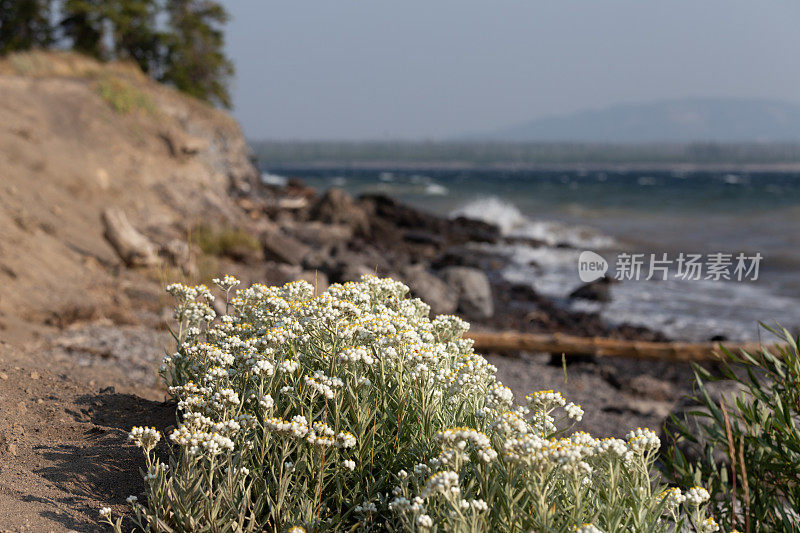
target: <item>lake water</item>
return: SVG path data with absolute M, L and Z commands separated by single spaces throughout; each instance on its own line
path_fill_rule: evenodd
M 531 284 L 542 293 L 562 300 L 565 306 L 600 311 L 608 321 L 644 324 L 679 339 L 704 340 L 720 334 L 730 339 L 755 339 L 758 335 L 758 322 L 779 323 L 790 329 L 800 327 L 800 174 L 780 173 L 643 172 L 587 172 L 470 170 L 392 171 L 303 168 L 267 168 L 264 181 L 276 181 L 295 176 L 321 191 L 336 185 L 355 195 L 366 193 L 382 193 L 443 216 L 467 215 L 499 224 L 507 234 L 529 236 L 545 242 L 550 246 L 503 245 L 495 248 L 514 259 L 503 274 L 509 279 Z M 660 259 L 666 252 L 669 265 L 668 279 L 626 280 L 612 287 L 613 302 L 603 305 L 567 301 L 565 297 L 581 283 L 577 273 L 578 254 L 583 250 L 594 250 L 609 262 L 612 276 L 620 253 L 644 253 L 643 279 L 651 253 Z M 740 252 L 749 258 L 760 252 L 758 280 L 736 281 L 732 265 L 732 281 L 707 279 L 687 280 L 675 276 L 680 252 L 702 254 L 704 264 L 709 253 L 732 254 L 732 262 Z

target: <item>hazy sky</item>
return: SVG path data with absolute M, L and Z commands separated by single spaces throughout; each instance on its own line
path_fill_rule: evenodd
M 800 103 L 800 2 L 790 0 L 226 0 L 232 19 L 227 31 L 228 51 L 238 69 L 233 88 L 235 112 L 250 139 L 436 139 L 495 129 L 544 115 L 624 103 L 693 96 L 760 97 Z

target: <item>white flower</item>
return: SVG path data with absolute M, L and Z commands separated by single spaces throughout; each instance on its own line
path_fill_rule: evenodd
M 350 471 L 354 470 L 356 465 L 354 460 L 344 460 L 342 464 L 344 468 L 345 468 Z
M 688 504 L 696 507 L 701 505 L 709 500 L 710 496 L 709 492 L 703 487 L 695 486 L 688 490 L 685 494 L 685 500 Z
M 134 442 L 138 446 L 149 452 L 160 441 L 161 435 L 155 428 L 149 427 L 133 427 L 128 436 L 128 439 Z
M 488 510 L 488 506 L 486 502 L 485 501 L 481 499 L 476 499 L 478 500 L 474 500 L 470 501 L 470 506 L 477 511 L 482 512 L 484 512 Z
M 649 429 L 645 428 L 637 428 L 637 429 L 627 434 L 626 437 L 628 444 L 633 451 L 642 454 L 655 451 L 659 449 L 661 444 L 660 440 L 656 433 Z
M 426 483 L 421 494 L 422 498 L 427 498 L 437 493 L 444 493 L 454 488 L 458 489 L 459 475 L 453 471 L 439 471 L 431 476 Z
M 720 530 L 719 526 L 713 517 L 708 517 L 699 524 L 699 529 L 700 533 L 712 533 Z
M 105 519 L 110 520 L 112 511 L 110 507 L 104 507 L 99 510 L 99 514 L 101 518 Z
M 288 373 L 290 374 L 295 372 L 299 368 L 299 364 L 297 361 L 290 359 L 284 359 L 279 366 L 282 372 Z
M 575 529 L 576 533 L 604 533 L 598 528 L 591 523 L 587 523 Z
M 667 508 L 672 509 L 676 508 L 680 505 L 686 501 L 687 497 L 683 494 L 679 488 L 674 487 L 664 490 L 661 495 L 662 499 L 666 499 L 666 504 Z
M 433 525 L 433 521 L 430 516 L 426 514 L 421 514 L 423 515 L 418 516 L 416 520 L 417 525 L 423 528 L 431 528 Z
M 126 498 L 126 502 L 129 504 L 133 504 L 137 502 L 138 500 L 137 496 L 133 495 L 131 495 Z
M 581 421 L 584 413 L 583 409 L 578 405 L 571 402 L 564 407 L 564 409 L 568 417 L 576 421 Z
M 234 277 L 230 275 L 226 275 L 221 281 L 219 278 L 215 278 L 211 281 L 220 287 L 223 291 L 227 291 L 236 286 L 240 284 L 240 281 Z

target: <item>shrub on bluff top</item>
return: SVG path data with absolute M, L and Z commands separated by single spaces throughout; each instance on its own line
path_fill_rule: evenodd
M 429 307 L 420 300 L 406 298 L 408 288 L 394 280 L 364 277 L 361 282 L 333 286 L 316 298 L 309 283 L 297 282 L 278 287 L 255 286 L 235 291 L 238 280 L 216 280 L 227 298 L 227 315 L 217 318 L 210 304 L 213 296 L 205 286 L 170 285 L 167 290 L 177 298 L 177 352 L 165 359 L 161 371 L 182 415 L 179 426 L 170 434 L 169 463 L 160 462 L 153 451 L 161 435 L 151 428 L 134 428 L 129 437 L 146 452 L 145 497 L 130 497 L 135 522 L 145 531 L 212 531 L 216 532 L 373 530 L 408 531 L 619 531 L 654 532 L 682 530 L 690 524 L 697 531 L 716 531 L 716 523 L 703 512 L 708 493 L 699 486 L 686 492 L 661 486 L 650 473 L 660 442 L 654 433 L 643 428 L 631 432 L 626 439 L 596 439 L 585 433 L 568 431 L 584 412 L 553 390 L 529 394 L 523 407 L 514 404 L 512 392 L 495 379 L 495 368 L 472 350 L 472 342 L 461 337 L 469 325 L 453 315 L 429 319 Z M 121 522 L 104 509 L 103 519 L 121 531 Z

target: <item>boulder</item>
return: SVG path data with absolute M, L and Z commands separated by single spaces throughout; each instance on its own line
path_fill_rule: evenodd
M 195 275 L 199 272 L 196 264 L 192 257 L 190 246 L 185 240 L 179 239 L 173 239 L 160 247 L 158 254 L 167 261 L 170 265 L 181 268 L 186 274 Z
M 343 283 L 348 282 L 355 282 L 360 281 L 362 275 L 375 275 L 375 269 L 359 263 L 349 263 L 341 265 L 337 270 L 336 275 L 339 282 Z
M 385 220 L 398 227 L 405 228 L 424 228 L 429 231 L 442 232 L 446 224 L 446 220 L 421 210 L 416 209 L 388 196 L 380 194 L 367 194 L 359 197 L 359 203 L 368 213 Z
M 458 310 L 468 318 L 479 319 L 488 319 L 494 315 L 494 307 L 492 291 L 488 278 L 483 271 L 468 267 L 452 266 L 441 270 L 441 277 L 454 293 L 458 295 Z
M 106 238 L 126 265 L 131 266 L 152 266 L 159 263 L 156 246 L 146 237 L 134 228 L 123 211 L 119 208 L 111 207 L 104 211 L 102 217 L 105 228 L 104 234 Z
M 265 266 L 264 283 L 269 286 L 282 285 L 289 282 L 301 279 L 302 269 L 298 266 L 272 261 L 268 261 Z
M 306 255 L 303 261 L 303 267 L 307 270 L 319 270 L 328 273 L 335 269 L 338 263 L 336 259 L 331 256 L 331 247 L 312 247 L 311 251 Z
M 642 374 L 632 377 L 627 383 L 627 389 L 636 395 L 641 397 L 645 397 L 652 401 L 669 402 L 676 399 L 675 386 L 668 380 L 659 379 L 647 374 Z
M 305 257 L 309 254 L 310 248 L 299 240 L 283 232 L 282 230 L 276 228 L 271 230 L 264 232 L 261 237 L 265 258 L 292 265 L 300 265 Z
M 194 137 L 176 129 L 165 129 L 160 133 L 161 137 L 165 142 L 172 156 L 178 158 L 194 155 L 206 151 L 209 147 L 209 143 L 208 139 L 200 137 Z
M 569 299 L 581 299 L 606 303 L 611 301 L 610 286 L 619 281 L 606 275 L 597 280 L 585 284 L 579 287 L 569 294 Z
M 423 230 L 410 229 L 403 232 L 403 239 L 408 242 L 415 244 L 428 245 L 438 248 L 444 248 L 446 244 L 445 239 L 440 234 L 429 231 Z
M 353 198 L 340 188 L 332 188 L 327 191 L 324 196 L 317 201 L 311 208 L 309 215 L 312 220 L 328 223 L 344 224 L 348 226 L 355 232 L 361 234 L 368 234 L 369 230 L 369 219 L 367 214 L 361 206 L 357 204 Z
M 449 228 L 449 232 L 453 241 L 458 243 L 471 242 L 494 243 L 498 242 L 502 236 L 500 228 L 496 225 L 483 221 L 471 219 L 461 216 L 450 221 Z
M 458 306 L 458 294 L 449 286 L 443 281 L 425 269 L 424 265 L 410 265 L 401 270 L 399 276 L 404 283 L 408 285 L 412 295 L 422 299 L 429 304 L 433 313 L 437 315 L 442 314 L 453 314 L 456 310 Z
M 325 223 L 318 221 L 313 221 L 309 222 L 296 224 L 291 230 L 293 235 L 305 243 L 316 246 L 328 246 L 349 241 L 353 236 L 353 229 L 349 226 L 345 224 Z
M 305 270 L 298 266 L 275 262 L 268 262 L 266 266 L 264 282 L 268 285 L 282 285 L 286 283 L 302 280 L 306 281 L 315 287 L 315 295 L 319 295 L 329 287 L 328 277 L 324 272 Z

